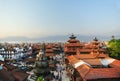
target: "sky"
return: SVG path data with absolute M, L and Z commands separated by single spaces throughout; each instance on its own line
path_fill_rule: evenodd
M 43 37 L 47 36 L 62 35 L 67 35 L 72 33 L 82 35 L 101 35 L 103 36 L 120 35 L 120 0 L 0 0 L 0 38 L 2 38 L 12 36 L 22 36 L 32 38 Z

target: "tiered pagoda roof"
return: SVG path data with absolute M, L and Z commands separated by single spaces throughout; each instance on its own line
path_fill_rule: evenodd
M 46 44 L 45 56 L 54 56 L 54 53 L 52 45 L 48 44 L 47 46 Z
M 66 42 L 73 43 L 79 43 L 80 41 L 75 39 L 77 38 L 73 35 L 75 34 L 73 34 L 69 37 L 70 39 Z
M 66 42 L 69 42 L 65 44 L 64 47 L 64 52 L 69 55 L 70 54 L 75 54 L 76 53 L 76 49 L 81 48 L 84 46 L 81 42 L 80 44 L 80 41 L 76 39 L 76 37 L 74 35 L 73 33 L 69 38 L 71 38 Z
M 66 43 L 65 48 L 65 53 L 69 52 L 76 51 L 76 54 L 74 55 L 68 55 L 67 58 L 68 62 L 69 61 L 68 65 L 69 63 L 75 70 L 79 75 L 79 77 L 80 78 L 76 77 L 76 81 L 78 78 L 79 80 L 77 81 L 113 81 L 111 80 L 116 81 L 120 81 L 120 61 L 109 57 L 107 53 L 106 55 L 106 50 L 100 47 L 101 41 L 100 43 L 96 37 L 95 37 L 92 42 L 85 45 L 86 44 L 82 45 L 85 47 L 79 48 L 74 49 L 76 48 L 74 48 L 78 42 L 74 43 L 72 41 L 72 43 L 69 42 L 68 45 Z M 70 40 L 74 39 L 74 41 L 76 37 L 73 34 L 70 38 Z M 73 47 L 72 45 L 70 47 L 70 44 L 72 44 L 73 43 Z

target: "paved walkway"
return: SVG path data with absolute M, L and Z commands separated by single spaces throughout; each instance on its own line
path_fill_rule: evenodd
M 70 81 L 70 78 L 66 75 L 66 71 L 63 71 L 62 77 L 62 81 Z M 54 81 L 55 81 L 55 79 L 51 80 Z
M 63 81 L 70 81 L 70 78 L 66 75 L 66 71 L 63 71 L 62 80 Z
M 70 81 L 70 79 L 67 75 L 66 71 L 62 69 L 64 68 L 65 70 L 65 66 L 60 64 L 61 63 L 56 64 L 57 67 L 56 70 L 60 73 L 59 78 L 62 77 L 62 80 L 60 81 Z M 64 57 L 63 59 L 61 55 L 61 58 L 59 55 L 55 56 L 58 57 L 55 59 L 64 64 L 64 61 L 63 63 Z M 52 81 L 59 81 L 54 79 L 53 79 Z M 62 73 L 59 72 L 62 71 Z M 60 60 L 61 59 L 61 62 Z M 64 67 L 63 68 L 63 66 L 64 66 Z

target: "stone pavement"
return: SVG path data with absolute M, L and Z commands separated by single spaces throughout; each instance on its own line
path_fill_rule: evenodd
M 70 81 L 70 78 L 67 76 L 66 71 L 63 71 L 62 77 L 62 81 Z
M 67 76 L 66 71 L 63 71 L 62 77 L 62 81 L 70 81 L 70 78 Z M 51 80 L 54 81 L 55 81 L 55 79 Z M 56 79 L 56 81 L 57 81 L 57 80 Z

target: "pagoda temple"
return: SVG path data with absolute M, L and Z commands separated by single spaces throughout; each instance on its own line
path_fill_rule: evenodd
M 66 43 L 64 47 L 65 51 L 64 51 L 66 55 L 66 64 L 68 73 L 72 78 L 73 76 L 72 80 L 75 81 L 120 81 L 120 69 L 119 71 L 120 67 L 120 61 L 109 57 L 106 51 L 105 46 L 102 42 L 98 41 L 99 40 L 95 37 L 92 42 L 87 43 L 83 43 L 77 42 L 79 41 L 74 38 L 77 38 L 73 35 L 72 34 L 69 41 L 68 39 L 68 43 Z M 79 47 L 75 46 L 79 44 Z M 74 48 L 75 54 L 73 51 Z
M 66 55 L 75 55 L 77 50 L 78 49 L 79 49 L 83 48 L 83 44 L 81 44 L 79 40 L 78 41 L 74 35 L 73 33 L 69 38 L 70 38 L 64 46 L 64 51 Z
M 104 58 L 108 56 L 106 53 L 106 49 L 101 48 L 102 46 L 101 47 L 101 43 L 102 42 L 98 41 L 99 40 L 95 37 L 92 42 L 88 43 L 82 43 L 78 40 L 76 38 L 73 34 L 68 38 L 70 38 L 64 46 L 64 51 L 66 55 L 66 56 L 73 55 L 74 55 L 78 58 L 82 59 L 87 58 Z
M 49 60 L 53 58 L 53 56 L 55 56 L 52 44 L 47 44 L 46 46 L 45 55 L 47 58 Z

